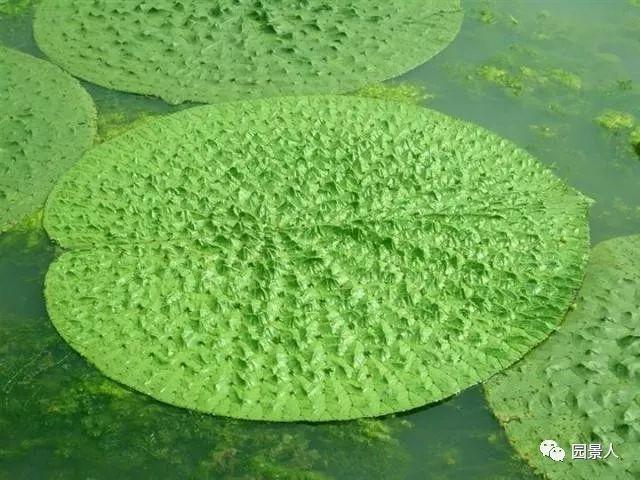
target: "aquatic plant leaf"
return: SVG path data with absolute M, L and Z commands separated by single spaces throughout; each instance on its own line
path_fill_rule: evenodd
M 34 22 L 34 34 L 38 44 L 50 59 L 81 78 L 114 89 L 158 96 L 173 104 L 188 101 L 213 102 L 290 94 L 343 93 L 399 75 L 423 63 L 448 45 L 459 31 L 463 16 L 459 0 L 352 0 L 337 3 L 326 0 L 284 0 L 276 2 L 247 0 L 228 0 L 208 2 L 161 0 L 145 3 L 117 0 L 90 2 L 82 0 L 44 0 L 38 8 Z
M 14 50 L 0 47 L 0 232 L 5 231 L 42 207 L 50 190 L 61 174 L 78 160 L 86 148 L 90 146 L 95 132 L 95 110 L 91 98 L 78 82 L 53 64 Z
M 276 420 L 326 420 L 373 416 L 414 408 L 450 396 L 508 366 L 548 335 L 563 316 L 580 284 L 588 243 L 586 201 L 524 152 L 485 130 L 417 106 L 355 97 L 295 97 L 200 107 L 148 122 L 92 149 L 56 187 L 46 206 L 44 222 L 49 235 L 67 250 L 53 263 L 46 280 L 47 308 L 56 327 L 67 341 L 109 376 L 168 403 L 234 417 Z
M 557 332 L 508 370 L 492 378 L 485 386 L 487 400 L 505 429 L 510 440 L 520 455 L 549 479 L 640 479 L 640 461 L 636 453 L 640 440 L 640 383 L 638 379 L 640 372 L 640 236 L 617 237 L 599 244 L 593 250 L 575 308 L 569 313 Z M 584 445 L 587 453 L 591 444 L 602 445 L 601 458 L 608 454 L 610 444 L 617 458 L 610 454 L 608 458 L 581 459 L 572 459 L 572 444 Z M 567 453 L 563 462 L 555 462 L 539 453 L 539 443 L 546 439 L 554 439 Z

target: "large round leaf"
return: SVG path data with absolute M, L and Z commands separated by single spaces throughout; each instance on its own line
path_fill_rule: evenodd
M 249 419 L 322 420 L 371 416 L 409 409 L 450 396 L 508 366 L 549 334 L 564 315 L 580 283 L 588 242 L 585 199 L 562 183 L 526 153 L 482 129 L 419 107 L 352 97 L 310 97 L 228 104 L 190 109 L 130 131 L 90 151 L 54 189 L 45 213 L 45 228 L 67 251 L 54 263 L 47 277 L 46 295 L 51 319 L 64 337 L 109 376 L 166 402 L 205 411 Z
M 631 480 L 640 478 L 640 461 L 637 455 L 640 442 L 640 236 L 619 237 L 602 243 L 594 247 L 575 309 L 569 313 L 560 330 L 510 369 L 490 380 L 485 387 L 488 401 L 516 449 L 531 465 L 550 479 L 604 479 Z M 544 440 L 554 440 L 566 453 L 564 461 L 554 461 L 540 452 L 539 445 Z
M 61 174 L 77 161 L 92 141 L 95 131 L 95 110 L 91 99 L 78 82 L 54 65 L 14 50 L 0 47 L 0 232 L 4 231 L 42 207 L 50 190 Z
M 355 0 L 336 2 L 329 0 L 223 0 L 214 2 L 161 0 L 143 3 L 129 0 L 44 0 L 37 11 L 33 30 L 39 46 L 51 59 L 81 78 L 115 89 L 159 96 L 173 104 L 189 100 L 206 102 L 288 94 L 342 93 L 401 74 L 424 62 L 444 48 L 456 36 L 463 18 L 459 0 Z

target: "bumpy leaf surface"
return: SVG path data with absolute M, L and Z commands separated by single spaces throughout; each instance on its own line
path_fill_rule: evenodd
M 80 84 L 57 66 L 11 49 L 0 47 L 0 232 L 5 231 L 43 206 L 45 199 L 60 175 L 76 162 L 91 143 L 95 132 L 95 111 L 92 100 Z
M 548 335 L 565 313 L 580 284 L 588 242 L 585 199 L 540 166 L 531 156 L 485 130 L 416 106 L 352 97 L 296 97 L 195 108 L 144 125 L 91 150 L 55 188 L 45 213 L 45 228 L 67 251 L 51 266 L 46 287 L 49 313 L 63 337 L 111 377 L 169 403 L 233 417 L 278 420 L 324 420 L 374 416 L 412 408 L 447 397 L 507 367 Z
M 640 478 L 640 460 L 637 455 L 640 442 L 640 236 L 614 238 L 598 245 L 593 250 L 575 310 L 571 311 L 558 331 L 514 366 L 490 380 L 485 387 L 487 398 L 497 417 L 502 422 L 511 441 L 519 453 L 549 479 L 605 479 L 630 480 Z M 566 451 L 564 462 L 555 462 L 541 454 L 538 448 L 540 441 L 552 438 Z M 602 445 L 601 457 L 607 456 L 610 444 L 617 458 L 610 454 L 607 459 L 589 458 L 589 444 Z M 586 445 L 587 459 L 572 459 L 571 444 Z
M 460 28 L 462 13 L 459 0 L 353 0 L 336 2 L 329 0 L 222 0 L 214 2 L 187 0 L 158 0 L 143 3 L 129 0 L 44 0 L 37 11 L 34 32 L 39 46 L 51 59 L 79 77 L 115 89 L 158 96 L 173 104 L 187 100 L 209 102 L 289 94 L 342 93 L 404 73 L 429 59 L 451 42 Z

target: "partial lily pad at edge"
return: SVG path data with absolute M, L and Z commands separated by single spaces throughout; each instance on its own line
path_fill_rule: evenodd
M 68 342 L 108 376 L 173 405 L 234 417 L 267 420 L 333 420 L 375 416 L 407 410 L 445 398 L 504 369 L 545 338 L 563 317 L 580 284 L 588 249 L 587 200 L 554 176 L 527 153 L 483 129 L 417 106 L 355 97 L 287 98 L 199 107 L 148 122 L 92 149 L 56 187 L 46 205 L 44 223 L 49 235 L 66 250 L 52 265 L 46 279 L 47 307 L 54 325 Z
M 221 0 L 214 3 L 165 0 L 144 3 L 121 0 L 90 2 L 83 0 L 43 0 L 37 10 L 34 22 L 34 35 L 39 46 L 50 59 L 77 76 L 108 88 L 158 96 L 171 103 L 190 101 L 213 103 L 223 101 L 296 94 L 345 93 L 401 74 L 423 63 L 446 47 L 458 34 L 463 16 L 459 0 L 352 0 L 345 2 L 318 0 L 249 1 Z
M 96 112 L 91 98 L 78 82 L 53 64 L 17 51 L 0 47 L 0 232 L 5 231 L 42 207 L 49 192 L 60 176 L 77 161 L 91 144 L 96 131 Z
M 558 331 L 514 366 L 488 381 L 485 386 L 487 400 L 518 453 L 548 479 L 602 479 L 631 480 L 640 478 L 640 460 L 637 455 L 640 436 L 640 235 L 608 240 L 594 247 L 575 309 L 570 312 Z M 566 456 L 563 462 L 555 462 L 540 453 L 539 442 L 549 439 L 556 441 L 565 451 Z M 617 457 L 589 459 L 589 444 L 602 446 L 601 458 L 608 454 L 610 445 Z M 572 459 L 572 444 L 583 445 L 588 459 Z

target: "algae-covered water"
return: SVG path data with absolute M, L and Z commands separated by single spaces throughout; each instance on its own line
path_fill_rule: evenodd
M 162 404 L 106 379 L 63 341 L 48 320 L 42 292 L 43 277 L 56 251 L 40 227 L 37 214 L 12 232 L 0 235 L 0 479 L 212 478 L 255 479 L 524 479 L 537 477 L 513 451 L 485 402 L 481 388 L 474 387 L 442 403 L 383 419 L 315 424 L 276 424 L 240 421 L 200 414 Z M 465 17 L 461 32 L 452 44 L 432 60 L 388 84 L 402 84 L 402 92 L 424 95 L 424 104 L 448 114 L 477 123 L 527 149 L 562 178 L 595 201 L 590 217 L 592 243 L 640 231 L 640 146 L 634 148 L 634 130 L 640 131 L 640 2 L 632 0 L 543 0 L 517 1 L 464 1 Z M 84 83 L 97 105 L 100 139 L 119 134 L 129 123 L 178 109 L 159 100 L 112 91 Z M 42 57 L 32 38 L 29 1 L 0 3 L 0 43 Z M 399 90 L 371 89 L 388 96 Z

